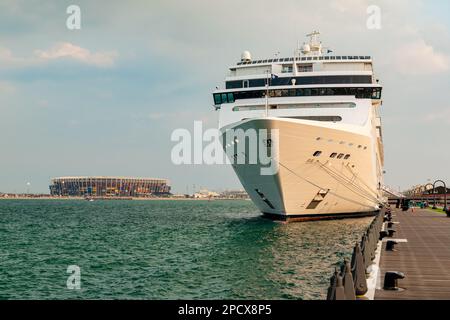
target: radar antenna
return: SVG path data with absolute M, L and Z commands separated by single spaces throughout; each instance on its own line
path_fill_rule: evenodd
M 310 49 L 308 50 L 304 50 L 305 52 L 304 51 L 305 54 L 318 55 L 322 55 L 322 42 L 318 40 L 318 36 L 320 35 L 320 31 L 314 31 L 310 33 L 305 36 L 310 37 L 309 44 L 305 45 L 305 49 Z

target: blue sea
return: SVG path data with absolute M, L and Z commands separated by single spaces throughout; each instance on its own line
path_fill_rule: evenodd
M 204 201 L 180 200 L 127 201 L 41 200 L 0 200 L 0 299 L 323 299 L 334 267 L 345 257 L 349 257 L 353 247 L 373 218 L 283 224 L 264 219 L 252 202 L 243 200 Z M 68 266 L 78 266 L 80 289 L 68 289 Z

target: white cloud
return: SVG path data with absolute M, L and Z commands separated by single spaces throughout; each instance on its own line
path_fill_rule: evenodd
M 402 45 L 395 50 L 394 55 L 394 64 L 397 70 L 402 73 L 408 75 L 427 75 L 445 72 L 449 70 L 450 64 L 449 56 L 439 52 L 436 52 L 434 48 L 426 43 L 422 38 L 418 40 Z
M 29 67 L 27 66 L 39 65 L 53 60 L 62 59 L 71 59 L 86 64 L 98 67 L 111 67 L 113 66 L 118 55 L 117 52 L 112 51 L 108 52 L 92 52 L 85 48 L 66 42 L 58 43 L 48 50 L 34 50 L 33 55 L 29 57 L 20 57 L 15 55 L 10 49 L 6 48 L 0 47 L 0 68 Z
M 63 43 L 59 43 L 52 48 L 46 51 L 40 50 L 35 50 L 35 56 L 41 59 L 46 60 L 51 60 L 64 58 L 68 58 L 76 60 L 86 64 L 93 65 L 100 67 L 109 67 L 114 65 L 114 61 L 118 54 L 114 52 L 103 52 L 91 53 L 90 50 L 83 48 L 67 42 Z

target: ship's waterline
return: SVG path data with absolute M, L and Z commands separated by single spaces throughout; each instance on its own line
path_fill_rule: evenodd
M 3 200 L 0 209 L 0 271 L 0 299 L 106 299 L 110 298 L 143 299 L 323 299 L 325 294 L 331 267 L 351 252 L 351 248 L 370 222 L 371 218 L 292 224 L 280 224 L 262 218 L 258 209 L 249 201 L 104 201 L 88 202 L 80 200 Z M 66 268 L 71 265 L 80 266 L 81 290 L 68 290 L 66 283 L 69 275 Z

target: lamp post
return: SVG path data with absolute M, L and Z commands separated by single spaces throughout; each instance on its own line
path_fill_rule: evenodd
M 429 186 L 429 185 L 433 187 L 433 183 L 432 185 L 429 181 L 425 186 L 424 184 L 424 194 L 427 190 L 427 186 Z M 428 205 L 428 196 L 427 198 L 427 207 Z M 432 189 L 433 191 L 434 194 L 434 189 Z
M 433 193 L 435 193 L 435 187 L 436 183 L 441 182 L 443 184 L 444 188 L 444 209 L 443 207 L 444 212 L 447 212 L 447 192 L 446 183 L 442 180 L 436 180 L 433 185 Z M 435 199 L 433 209 L 436 209 L 436 197 Z

